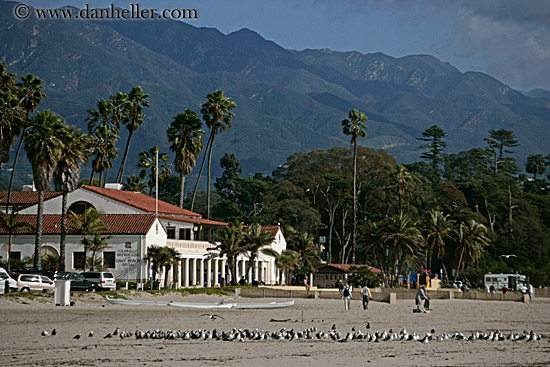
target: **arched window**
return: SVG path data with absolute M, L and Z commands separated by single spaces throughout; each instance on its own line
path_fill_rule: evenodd
M 91 203 L 83 201 L 77 201 L 70 206 L 68 210 L 69 210 L 75 213 L 76 214 L 83 214 L 89 207 L 93 207 L 95 208 Z

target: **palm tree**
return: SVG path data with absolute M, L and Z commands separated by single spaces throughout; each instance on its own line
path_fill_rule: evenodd
M 302 276 L 307 276 L 307 274 L 315 272 L 321 261 L 318 250 L 313 242 L 313 236 L 309 234 L 304 232 L 294 236 L 293 240 L 290 244 L 290 248 L 295 251 L 299 254 L 300 262 L 300 272 Z
M 250 273 L 255 261 L 258 256 L 260 251 L 272 244 L 275 238 L 275 237 L 272 233 L 267 231 L 263 231 L 261 225 L 256 223 L 256 224 L 251 225 L 248 231 L 245 235 L 244 241 L 245 245 L 245 249 L 247 250 L 249 260 L 246 272 L 247 276 Z M 259 276 L 255 273 L 255 277 Z
M 205 154 L 194 189 L 191 208 L 193 211 L 198 184 L 200 179 L 206 156 L 208 154 L 207 194 L 207 211 L 206 218 L 209 218 L 210 212 L 210 189 L 211 157 L 215 136 L 219 133 L 226 130 L 232 126 L 232 118 L 236 115 L 230 111 L 238 106 L 236 104 L 231 97 L 225 97 L 223 90 L 217 90 L 205 96 L 208 100 L 208 101 L 204 103 L 201 109 L 201 113 L 206 123 L 207 127 L 211 129 L 210 136 L 206 146 L 207 154 Z
M 144 107 L 150 107 L 150 102 L 146 100 L 150 95 L 143 93 L 142 87 L 138 86 L 131 90 L 127 97 L 127 101 L 124 102 L 123 111 L 125 125 L 129 132 L 129 134 L 125 150 L 120 168 L 116 180 L 120 184 L 124 174 L 124 170 L 133 133 L 139 128 L 143 122 L 143 111 Z
M 402 165 L 398 165 L 397 170 L 395 173 L 395 178 L 397 183 L 399 204 L 399 214 L 403 214 L 403 197 L 405 193 L 407 187 L 412 180 L 412 176 L 408 170 Z
M 139 160 L 137 166 L 143 169 L 140 172 L 140 178 L 144 179 L 148 176 L 149 197 L 150 195 L 151 197 L 153 188 L 155 187 L 157 171 L 157 163 L 156 158 L 158 153 L 158 162 L 159 166 L 158 171 L 158 177 L 159 183 L 163 182 L 165 178 L 171 174 L 169 159 L 169 155 L 164 153 L 159 153 L 159 146 L 150 147 L 148 151 L 144 151 L 139 154 Z
M 463 270 L 466 264 L 474 262 L 478 260 L 484 252 L 484 248 L 488 246 L 490 241 L 487 235 L 488 231 L 484 225 L 470 219 L 467 223 L 461 223 L 455 231 L 455 235 L 457 242 L 456 257 L 458 257 L 457 270 L 455 277 L 455 282 L 459 274 Z
M 295 269 L 299 268 L 300 264 L 300 257 L 299 253 L 293 250 L 287 249 L 283 250 L 280 254 L 276 251 L 271 248 L 267 248 L 261 251 L 265 254 L 271 256 L 275 258 L 275 265 L 279 271 L 279 277 L 278 284 L 282 286 L 283 278 L 283 274 L 287 273 L 285 279 L 288 281 L 291 277 L 290 273 Z
M 6 64 L 0 62 L 0 169 L 3 164 L 8 163 L 10 151 L 15 140 L 20 131 L 24 120 L 25 112 L 21 103 L 19 95 L 20 93 L 16 86 L 15 79 L 15 75 L 7 72 Z
M 91 271 L 95 271 L 96 259 L 96 253 L 101 252 L 105 249 L 109 247 L 108 240 L 112 238 L 112 235 L 105 236 L 101 236 L 101 232 L 97 232 L 94 236 L 93 240 L 88 241 L 88 239 L 86 236 L 87 242 L 87 249 L 91 251 L 92 255 L 90 259 Z
M 352 137 L 350 143 L 353 147 L 353 218 L 352 241 L 352 263 L 355 263 L 356 230 L 357 218 L 357 144 L 357 138 L 359 137 L 363 138 L 367 136 L 367 132 L 362 129 L 367 129 L 365 122 L 367 121 L 367 117 L 364 113 L 360 112 L 356 109 L 349 111 L 348 118 L 342 121 L 343 133 Z
M 145 193 L 146 187 L 147 187 L 145 182 L 144 182 L 142 178 L 137 175 L 133 175 L 131 176 L 126 176 L 126 182 L 124 185 L 123 189 L 126 191 L 132 191 L 136 192 Z
M 546 169 L 546 162 L 544 157 L 540 154 L 532 154 L 527 157 L 526 172 L 531 173 L 534 175 L 534 180 L 538 179 L 537 178 L 537 174 L 544 174 L 544 173 Z
M 11 248 L 13 240 L 13 234 L 14 234 L 22 230 L 33 230 L 34 226 L 30 223 L 22 222 L 18 220 L 18 214 L 14 212 L 10 214 L 8 213 L 0 213 L 0 227 L 4 229 L 8 234 L 7 262 L 7 271 L 9 272 L 11 269 L 10 264 Z
M 101 125 L 96 127 L 93 131 L 90 131 L 90 143 L 91 155 L 96 156 L 92 161 L 92 172 L 90 178 L 90 185 L 92 185 L 94 173 L 96 172 L 100 173 L 99 180 L 99 186 L 102 186 L 103 178 L 103 173 L 108 171 L 113 165 L 112 161 L 118 158 L 118 150 L 116 147 L 117 140 L 119 137 L 112 128 L 106 125 Z M 107 179 L 107 174 L 105 174 L 105 183 Z
M 92 164 L 92 170 L 89 182 L 92 185 L 94 173 L 99 171 L 102 176 L 104 170 L 112 167 L 112 159 L 118 159 L 118 150 L 116 147 L 116 141 L 120 132 L 120 122 L 119 117 L 115 115 L 115 103 L 111 100 L 100 99 L 97 103 L 97 110 L 89 109 L 87 118 L 89 135 L 93 137 L 91 143 L 96 158 Z M 101 187 L 101 175 L 99 182 Z
M 170 150 L 176 154 L 174 163 L 175 169 L 180 175 L 180 207 L 183 207 L 185 180 L 186 176 L 190 174 L 196 162 L 196 158 L 203 148 L 202 136 L 205 131 L 201 129 L 202 124 L 200 119 L 196 113 L 186 108 L 184 112 L 174 116 L 174 120 L 167 131 L 168 141 L 172 143 Z
M 39 194 L 37 210 L 37 217 L 35 246 L 34 253 L 34 270 L 38 272 L 40 261 L 40 251 L 42 235 L 43 215 L 44 191 L 48 189 L 55 169 L 61 157 L 64 142 L 60 138 L 58 132 L 64 130 L 66 126 L 62 118 L 49 110 L 44 112 L 40 112 L 30 121 L 30 125 L 25 135 L 25 149 L 32 168 L 34 181 Z
M 215 246 L 207 250 L 210 251 L 218 251 L 218 258 L 226 257 L 229 271 L 231 275 L 231 284 L 236 285 L 238 280 L 237 277 L 237 271 L 236 269 L 238 256 L 246 252 L 246 249 L 244 243 L 245 234 L 243 228 L 243 224 L 237 222 L 221 228 L 218 234 L 217 243 L 211 243 Z
M 396 276 L 408 256 L 413 256 L 424 246 L 424 240 L 419 230 L 414 222 L 406 215 L 398 215 L 386 218 L 382 223 L 380 237 L 381 241 L 386 245 L 391 257 L 393 269 L 391 273 L 392 282 L 394 282 Z
M 435 210 L 430 210 L 427 219 L 424 223 L 423 231 L 426 242 L 426 250 L 428 251 L 427 258 L 427 270 L 431 269 L 430 259 L 434 252 L 435 251 L 437 257 L 442 263 L 445 274 L 446 284 L 448 284 L 448 274 L 446 269 L 444 260 L 446 253 L 446 244 L 449 239 L 451 239 L 455 222 L 449 218 L 449 215 L 444 215 L 443 212 Z
M 153 284 L 156 279 L 156 275 L 160 270 L 161 265 L 162 267 L 163 255 L 163 247 L 155 245 L 153 245 L 147 248 L 147 253 L 145 259 L 150 264 L 147 266 L 152 268 L 152 277 L 151 284 Z
M 11 195 L 11 191 L 17 163 L 21 148 L 26 137 L 27 127 L 31 122 L 29 119 L 31 113 L 36 110 L 36 109 L 43 99 L 47 97 L 45 93 L 42 92 L 44 81 L 30 74 L 28 74 L 22 78 L 22 82 L 16 85 L 19 87 L 21 104 L 25 111 L 25 115 L 23 119 L 23 124 L 20 138 L 14 158 L 8 189 L 7 200 L 7 206 L 9 206 Z M 37 260 L 35 256 L 35 263 Z
M 90 207 L 85 210 L 83 214 L 79 215 L 71 211 L 68 212 L 68 215 L 73 224 L 73 228 L 77 234 L 82 235 L 82 244 L 84 248 L 84 272 L 86 269 L 86 253 L 93 241 L 87 236 L 92 235 L 100 234 L 103 232 L 108 230 L 109 228 L 103 221 L 101 217 L 102 213 L 93 207 Z
M 168 275 L 170 267 L 174 269 L 174 277 L 178 271 L 175 270 L 178 263 L 181 258 L 178 252 L 174 248 L 168 247 L 163 247 L 161 253 L 162 251 L 162 264 L 164 267 L 165 274 L 164 279 L 164 288 L 168 288 Z M 174 281 L 178 281 L 175 278 Z
M 53 179 L 56 190 L 62 192 L 61 232 L 60 237 L 60 257 L 59 271 L 65 271 L 65 251 L 67 223 L 67 211 L 68 207 L 67 202 L 68 193 L 73 191 L 78 188 L 80 175 L 81 171 L 80 162 L 87 162 L 90 152 L 88 148 L 89 140 L 88 136 L 79 129 L 72 127 L 68 127 L 59 133 L 62 137 L 64 143 L 61 153 L 61 159 L 57 162 L 57 166 L 54 172 Z

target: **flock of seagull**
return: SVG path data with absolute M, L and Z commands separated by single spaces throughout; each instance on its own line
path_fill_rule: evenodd
M 373 332 L 359 330 L 354 327 L 344 334 L 337 330 L 336 325 L 333 325 L 330 331 L 320 331 L 316 326 L 302 330 L 288 329 L 284 327 L 278 331 L 239 329 L 234 328 L 228 331 L 212 330 L 204 330 L 200 329 L 187 331 L 177 330 L 169 330 L 163 331 L 159 329 L 146 331 L 138 330 L 134 332 L 124 331 L 117 327 L 114 331 L 110 332 L 103 337 L 104 339 L 118 337 L 122 339 L 134 337 L 137 339 L 184 340 L 192 340 L 196 341 L 207 340 L 238 341 L 236 342 L 278 340 L 294 341 L 301 340 L 323 340 L 340 342 L 361 341 L 369 342 L 402 341 L 415 341 L 423 343 L 428 343 L 432 341 L 473 341 L 482 340 L 495 342 L 500 341 L 536 341 L 541 340 L 543 336 L 532 331 L 504 333 L 500 331 L 482 332 L 473 332 L 469 335 L 457 332 L 452 334 L 446 333 L 437 334 L 435 328 L 421 336 L 416 332 L 409 332 L 404 328 L 396 333 L 392 329 Z M 58 333 L 54 329 L 50 332 L 43 330 L 41 336 L 53 336 Z M 77 340 L 82 338 L 82 334 L 76 334 L 73 339 Z M 87 337 L 94 337 L 94 332 L 90 331 Z M 370 324 L 366 324 L 365 329 L 370 329 Z

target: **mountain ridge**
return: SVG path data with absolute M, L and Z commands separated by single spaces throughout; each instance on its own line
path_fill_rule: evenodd
M 233 127 L 219 136 L 214 151 L 214 163 L 226 152 L 233 153 L 242 161 L 245 174 L 256 172 L 269 173 L 294 152 L 349 145 L 349 139 L 342 134 L 340 124 L 351 108 L 358 108 L 368 115 L 368 136 L 359 143 L 376 148 L 385 148 L 404 163 L 419 159 L 418 139 L 425 128 L 437 124 L 446 130 L 449 153 L 484 145 L 483 138 L 488 136 L 488 130 L 504 128 L 515 132 L 521 145 L 516 150 L 520 166 L 528 154 L 543 153 L 550 136 L 550 102 L 544 95 L 531 97 L 507 86 L 487 74 L 476 72 L 461 72 L 455 67 L 430 55 L 412 55 L 396 58 L 380 53 L 363 54 L 356 51 L 309 50 L 288 50 L 252 30 L 244 28 L 226 35 L 214 28 L 199 28 L 186 23 L 170 20 L 126 21 L 122 20 L 90 21 L 17 20 L 9 15 L 14 3 L 0 1 L 0 34 L 4 40 L 0 45 L 0 60 L 6 62 L 10 71 L 21 75 L 32 73 L 44 80 L 49 97 L 41 108 L 51 108 L 79 127 L 85 127 L 86 110 L 94 107 L 97 101 L 119 91 L 127 92 L 132 86 L 140 84 L 151 97 L 151 108 L 145 110 L 145 123 L 138 131 L 132 144 L 128 164 L 130 174 L 140 152 L 153 142 L 158 143 L 163 151 L 169 151 L 165 131 L 174 114 L 190 108 L 198 112 L 206 93 L 221 88 L 238 103 Z

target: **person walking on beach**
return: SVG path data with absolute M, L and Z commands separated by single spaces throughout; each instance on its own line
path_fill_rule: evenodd
M 427 312 L 424 307 L 423 301 L 425 300 L 429 300 L 429 297 L 425 294 L 426 286 L 422 285 L 419 289 L 415 297 L 415 303 L 417 307 L 418 310 L 423 312 Z
M 534 294 L 534 288 L 530 282 L 528 285 L 529 301 L 531 302 L 533 298 Z
M 371 294 L 367 284 L 365 284 L 362 289 L 362 299 L 363 309 L 365 310 L 369 309 L 368 308 L 369 299 L 371 298 Z
M 346 285 L 342 293 L 342 297 L 344 300 L 345 310 L 349 310 L 350 308 L 350 302 L 352 297 L 352 293 L 350 288 L 349 285 Z

